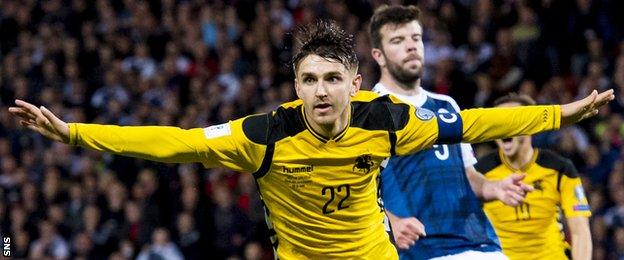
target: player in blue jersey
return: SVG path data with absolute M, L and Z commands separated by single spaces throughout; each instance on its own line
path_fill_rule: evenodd
M 409 156 L 389 158 L 381 177 L 381 195 L 401 259 L 428 259 L 441 257 L 441 259 L 508 259 L 502 254 L 499 242 L 494 230 L 482 209 L 482 203 L 479 199 L 486 200 L 499 199 L 509 205 L 515 206 L 522 202 L 527 191 L 533 188 L 522 183 L 523 175 L 514 175 L 502 181 L 496 182 L 489 182 L 472 167 L 476 162 L 472 149 L 469 144 L 455 144 L 453 145 L 436 145 L 432 148 Z M 454 120 L 454 114 L 461 110 L 451 97 L 428 92 L 420 87 L 420 78 L 424 62 L 424 54 L 422 38 L 422 28 L 418 20 L 419 10 L 413 6 L 382 6 L 376 10 L 371 20 L 369 31 L 371 37 L 373 57 L 381 68 L 381 78 L 373 90 L 382 94 L 392 94 L 406 102 L 439 114 L 440 120 Z

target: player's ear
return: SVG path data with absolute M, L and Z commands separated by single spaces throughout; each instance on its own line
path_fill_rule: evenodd
M 381 49 L 377 48 L 372 48 L 371 53 L 372 56 L 380 67 L 384 67 L 386 64 L 385 55 L 384 57 L 383 52 Z
M 362 77 L 361 74 L 356 74 L 352 81 L 350 93 L 351 96 L 355 96 L 360 89 L 362 81 Z

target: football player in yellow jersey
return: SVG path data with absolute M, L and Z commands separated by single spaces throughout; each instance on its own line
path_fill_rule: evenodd
M 589 206 L 582 187 L 581 181 L 573 164 L 568 160 L 550 151 L 534 148 L 530 136 L 520 136 L 496 141 L 499 149 L 479 160 L 475 167 L 490 180 L 497 180 L 502 179 L 514 173 L 526 174 L 524 181 L 534 186 L 534 191 L 527 194 L 524 203 L 516 207 L 507 206 L 498 201 L 484 203 L 484 208 L 495 229 L 503 248 L 503 252 L 511 259 L 568 259 L 564 251 L 568 247 L 560 231 L 558 220 L 561 210 L 565 217 L 569 228 L 572 245 L 572 259 L 591 259 L 592 244 L 588 218 L 591 214 Z M 524 105 L 535 105 L 534 101 L 528 96 L 512 93 L 495 101 L 495 105 L 502 107 L 510 107 Z
M 564 105 L 467 110 L 456 113 L 437 114 L 425 109 L 416 109 L 391 96 L 380 96 L 372 92 L 360 91 L 361 76 L 357 73 L 358 65 L 352 35 L 348 35 L 334 23 L 321 22 L 302 29 L 299 36 L 302 46 L 293 58 L 296 92 L 300 100 L 284 104 L 273 112 L 250 116 L 219 125 L 185 130 L 174 127 L 152 126 L 123 127 L 119 126 L 73 123 L 65 123 L 48 110 L 20 100 L 9 111 L 20 118 L 22 125 L 51 139 L 100 151 L 164 162 L 186 163 L 201 162 L 207 167 L 223 167 L 238 171 L 253 172 L 263 199 L 277 257 L 284 259 L 331 259 L 335 258 L 382 259 L 397 259 L 397 251 L 391 243 L 383 225 L 383 213 L 377 202 L 377 180 L 380 162 L 391 155 L 403 155 L 419 151 L 436 143 L 478 142 L 557 129 L 562 125 L 571 124 L 598 113 L 597 109 L 615 98 L 612 90 L 601 93 L 594 92 L 585 99 Z

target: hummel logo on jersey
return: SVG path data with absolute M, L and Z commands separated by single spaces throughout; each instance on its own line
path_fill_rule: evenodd
M 308 173 L 313 171 L 314 170 L 314 166 L 312 165 L 308 165 L 310 166 L 296 167 L 289 167 L 283 166 L 283 173 Z
M 542 113 L 542 118 L 544 123 L 548 121 L 549 115 L 548 111 L 549 110 L 545 109 L 544 110 Z
M 374 166 L 374 162 L 372 160 L 370 155 L 362 155 L 357 158 L 356 159 L 353 169 L 354 172 L 356 169 L 361 172 L 368 173 L 370 172 L 372 167 Z

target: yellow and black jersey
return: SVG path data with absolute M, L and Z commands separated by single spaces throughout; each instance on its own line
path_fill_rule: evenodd
M 502 151 L 492 153 L 479 160 L 475 167 L 478 171 L 482 172 L 488 180 L 501 180 L 514 173 L 526 173 L 525 183 L 534 185 L 535 191 L 528 193 L 523 204 L 517 207 L 510 207 L 499 201 L 492 201 L 484 204 L 484 210 L 492 223 L 503 247 L 503 252 L 511 259 L 567 259 L 565 252 L 567 245 L 563 238 L 558 220 L 561 209 L 565 217 L 590 216 L 591 214 L 577 170 L 570 161 L 550 151 L 534 149 L 532 160 L 522 169 L 514 169 L 508 162 Z
M 85 124 L 70 124 L 70 143 L 93 149 L 164 162 L 201 162 L 207 167 L 221 167 L 254 173 L 266 208 L 267 222 L 274 235 L 272 239 L 279 258 L 288 259 L 367 258 L 392 259 L 397 258 L 396 250 L 390 242 L 383 225 L 383 213 L 377 203 L 377 180 L 381 160 L 392 155 L 402 155 L 415 152 L 439 142 L 457 142 L 462 140 L 477 142 L 510 136 L 531 134 L 558 128 L 560 123 L 560 106 L 541 106 L 514 108 L 469 110 L 456 114 L 436 114 L 425 109 L 416 109 L 391 96 L 382 96 L 366 91 L 361 91 L 352 99 L 349 124 L 340 134 L 330 138 L 315 132 L 309 125 L 301 100 L 286 103 L 271 113 L 254 115 L 211 127 L 185 130 L 173 127 L 126 127 Z

